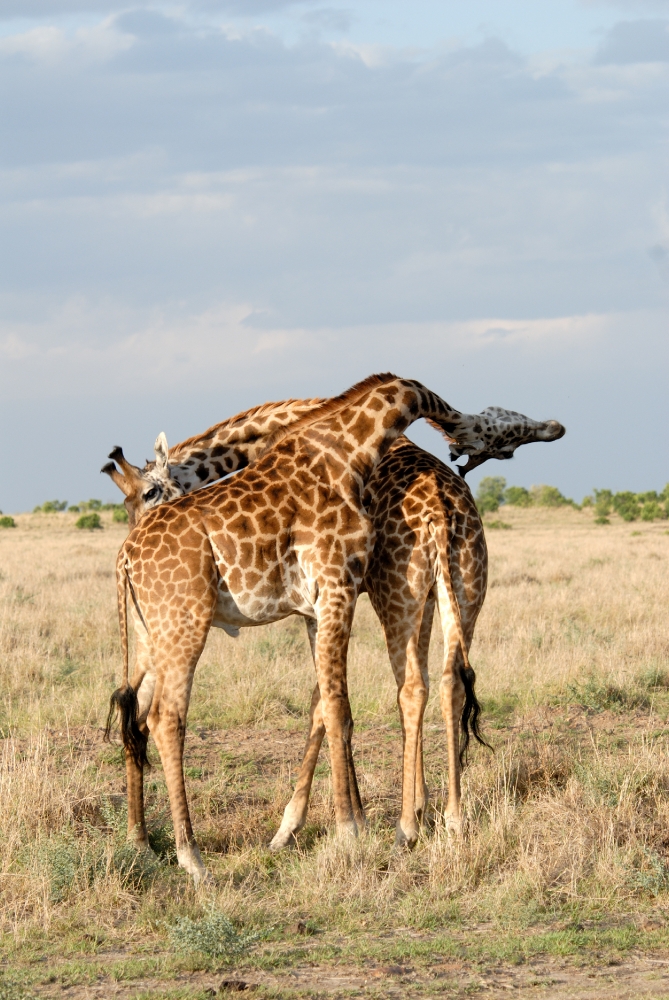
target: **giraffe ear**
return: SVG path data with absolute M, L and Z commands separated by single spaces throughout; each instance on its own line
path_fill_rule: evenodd
M 156 470 L 167 474 L 169 453 L 168 445 L 165 433 L 161 432 L 158 436 L 155 443 L 154 449 L 156 460 Z

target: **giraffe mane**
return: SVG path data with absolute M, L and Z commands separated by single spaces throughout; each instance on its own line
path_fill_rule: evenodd
M 248 421 L 262 417 L 273 411 L 297 404 L 313 403 L 315 407 L 319 407 L 323 402 L 322 398 L 306 399 L 291 399 L 274 402 L 266 402 L 262 404 L 241 412 L 223 421 L 213 425 L 204 432 L 193 436 L 177 443 L 169 449 L 169 456 L 170 464 L 175 464 L 175 460 L 179 458 L 182 452 L 200 444 L 204 445 L 208 438 L 212 438 L 224 428 L 233 428 L 238 424 L 241 428 Z
M 434 420 L 428 417 L 425 417 L 425 422 L 439 432 L 441 436 L 445 439 L 446 443 L 450 445 L 454 444 L 454 438 L 448 434 L 448 432 Z
M 350 403 L 355 403 L 368 391 L 378 386 L 386 384 L 399 378 L 394 373 L 381 373 L 372 375 L 355 384 L 340 395 L 326 400 L 314 409 L 296 420 L 292 423 L 273 432 L 267 439 L 262 449 L 257 456 L 256 461 L 263 457 L 271 448 L 290 435 L 333 413 L 337 412 Z

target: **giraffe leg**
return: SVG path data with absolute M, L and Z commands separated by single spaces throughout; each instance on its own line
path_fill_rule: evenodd
M 302 829 L 306 820 L 310 792 L 316 765 L 325 732 L 325 727 L 321 707 L 319 688 L 316 684 L 312 695 L 310 713 L 310 727 L 304 754 L 293 795 L 285 809 L 280 827 L 269 845 L 270 850 L 277 851 L 287 846 L 297 832 Z
M 203 635 L 181 634 L 171 637 L 167 648 L 154 641 L 154 659 L 157 677 L 154 695 L 147 719 L 148 727 L 155 741 L 161 759 L 169 796 L 179 865 L 192 875 L 196 885 L 208 876 L 193 832 L 185 789 L 183 758 L 187 713 L 194 670 L 204 647 L 206 629 Z
M 435 597 L 434 590 L 431 590 L 426 599 L 420 629 L 417 647 L 417 653 L 420 672 L 424 680 L 429 694 L 429 679 L 428 660 L 429 650 L 435 606 Z M 423 822 L 426 816 L 429 800 L 429 794 L 424 771 L 423 744 L 423 722 L 421 717 L 418 738 L 416 760 L 415 787 L 415 812 L 419 823 Z
M 148 832 L 145 819 L 144 798 L 143 768 L 134 761 L 131 754 L 126 752 L 126 769 L 128 816 L 128 827 L 127 838 L 140 850 L 149 849 Z M 148 728 L 146 720 L 150 708 L 155 686 L 155 675 L 146 673 L 143 677 L 134 675 L 131 682 L 137 693 L 138 705 L 138 723 L 141 730 L 148 737 Z
M 398 689 L 397 699 L 403 738 L 402 801 L 401 812 L 396 827 L 396 846 L 414 846 L 418 838 L 419 825 L 427 807 L 428 792 L 424 776 L 422 748 L 422 722 L 429 691 L 428 652 L 434 609 L 433 576 L 420 550 L 397 547 L 397 561 L 402 561 L 403 569 L 392 582 L 394 586 L 379 587 L 375 581 L 368 578 L 367 585 L 370 599 L 383 627 L 389 656 Z M 412 557 L 414 561 L 411 590 L 408 585 L 407 578 Z M 398 615 L 397 604 L 402 601 L 402 613 Z
M 325 728 L 320 700 L 320 690 L 317 683 L 312 694 L 310 713 L 310 726 L 303 758 L 294 793 L 285 809 L 281 825 L 268 847 L 276 852 L 289 844 L 295 834 L 301 830 L 306 820 L 309 799 L 314 773 L 325 732 Z M 365 825 L 364 809 L 360 797 L 356 779 L 354 785 L 354 813 L 357 825 L 361 828 Z M 313 619 L 305 619 L 314 665 L 316 665 L 316 650 L 317 622 Z
M 346 670 L 346 656 L 356 597 L 345 587 L 329 593 L 322 591 L 319 600 L 321 606 L 316 643 L 316 665 L 323 721 L 329 744 L 336 825 L 338 834 L 346 836 L 357 836 L 359 829 L 364 828 L 364 813 L 356 778 L 352 749 L 353 720 L 348 696 Z
M 420 630 L 420 621 L 408 640 L 399 645 L 400 663 L 391 653 L 391 660 L 398 685 L 398 702 L 403 738 L 402 806 L 396 829 L 396 845 L 413 847 L 416 843 L 419 833 L 418 807 L 424 807 L 425 793 L 420 749 L 423 716 L 428 697 L 429 679 L 423 670 L 418 651 Z M 389 650 L 399 648 L 389 635 Z M 421 777 L 421 786 L 416 785 L 419 772 Z
M 138 723 L 142 732 L 148 737 L 148 730 L 146 719 L 150 708 L 155 686 L 155 679 L 148 635 L 133 606 L 132 613 L 137 641 L 136 667 L 130 683 L 136 693 L 138 705 Z M 148 833 L 146 825 L 144 807 L 143 768 L 134 761 L 132 755 L 126 752 L 126 772 L 128 815 L 128 823 L 127 838 L 140 849 L 149 849 Z
M 456 833 L 461 832 L 461 790 L 459 748 L 460 730 L 460 721 L 465 701 L 465 690 L 461 675 L 462 653 L 449 598 L 442 580 L 438 581 L 438 593 L 440 613 L 444 638 L 444 665 L 440 688 L 440 702 L 446 730 L 449 774 L 448 789 L 448 801 L 444 819 L 447 830 Z

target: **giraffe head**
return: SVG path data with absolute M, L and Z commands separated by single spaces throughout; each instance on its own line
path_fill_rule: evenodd
M 176 481 L 171 478 L 168 460 L 168 447 L 165 434 L 161 431 L 154 445 L 155 461 L 147 462 L 143 470 L 126 461 L 121 447 L 116 446 L 109 455 L 110 461 L 100 470 L 110 477 L 125 495 L 124 504 L 128 513 L 129 525 L 131 530 L 146 511 L 164 502 L 183 495 L 185 491 Z M 121 472 L 116 468 L 115 461 L 121 467 Z
M 476 449 L 469 446 L 460 446 L 457 441 L 450 442 L 450 453 L 452 461 L 466 454 L 468 458 L 467 464 L 459 467 L 459 474 L 464 478 L 466 474 L 489 459 L 503 460 L 512 458 L 516 449 L 521 445 L 542 441 L 548 442 L 557 440 L 565 435 L 565 427 L 556 420 L 537 421 L 520 413 L 495 406 L 491 406 L 482 411 L 478 416 L 481 425 L 475 429 L 481 434 Z

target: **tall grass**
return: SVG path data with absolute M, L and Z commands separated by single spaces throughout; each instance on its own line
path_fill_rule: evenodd
M 303 625 L 298 619 L 243 633 L 237 640 L 212 632 L 195 678 L 186 749 L 187 780 L 197 833 L 216 881 L 206 907 L 174 864 L 166 790 L 158 762 L 147 778 L 148 822 L 159 859 L 140 860 L 123 843 L 124 777 L 119 750 L 101 744 L 100 730 L 120 668 L 113 567 L 126 528 L 101 511 L 105 530 L 82 536 L 67 513 L 17 516 L 17 530 L 0 535 L 0 662 L 2 673 L 0 789 L 0 843 L 0 923 L 16 942 L 68 934 L 92 923 L 111 941 L 131 926 L 165 943 L 180 916 L 204 921 L 209 907 L 240 924 L 273 928 L 299 916 L 324 927 L 407 924 L 430 927 L 471 916 L 523 922 L 554 913 L 635 911 L 669 899 L 669 766 L 665 729 L 669 708 L 669 538 L 662 523 L 644 525 L 640 532 L 620 522 L 601 530 L 590 511 L 506 508 L 505 515 L 513 530 L 490 533 L 490 588 L 471 653 L 488 736 L 497 752 L 477 749 L 464 777 L 465 835 L 450 838 L 441 823 L 447 777 L 438 696 L 430 699 L 425 725 L 427 770 L 433 805 L 423 836 L 413 854 L 393 851 L 394 822 L 399 810 L 400 739 L 395 704 L 396 693 L 380 629 L 365 597 L 358 605 L 349 659 L 359 777 L 370 820 L 370 832 L 354 845 L 341 844 L 332 833 L 332 805 L 326 756 L 318 766 L 309 821 L 295 849 L 275 858 L 265 850 L 289 794 L 300 753 L 314 675 Z M 435 690 L 441 670 L 441 639 L 436 625 L 429 661 Z

